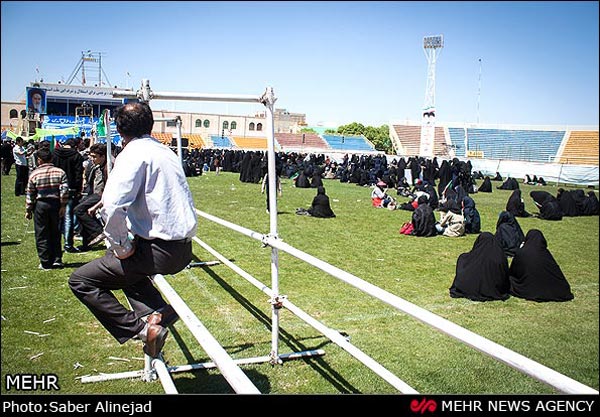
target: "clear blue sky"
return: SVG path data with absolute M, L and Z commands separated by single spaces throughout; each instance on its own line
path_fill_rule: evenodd
M 478 96 L 480 123 L 599 125 L 599 2 L 202 2 L 29 2 L 1 1 L 1 97 L 4 102 L 23 99 L 26 84 L 41 76 L 47 83 L 69 78 L 84 51 L 104 52 L 103 67 L 112 85 L 137 87 L 146 77 L 155 91 L 261 95 L 267 86 L 273 86 L 279 108 L 306 114 L 309 125 L 324 122 L 343 124 L 355 121 L 375 127 L 393 120 L 419 120 L 425 97 L 428 64 L 422 46 L 423 36 L 443 34 L 445 45 L 438 58 L 436 76 L 436 102 L 438 122 L 476 122 Z M 173 110 L 246 114 L 263 109 L 261 105 L 188 102 L 180 101 L 172 103 L 151 103 L 152 107 Z M 480 58 L 482 84 L 479 88 Z

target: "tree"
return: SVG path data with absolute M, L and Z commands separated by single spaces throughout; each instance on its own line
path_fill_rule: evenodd
M 363 135 L 373 144 L 376 150 L 391 154 L 393 150 L 392 144 L 389 135 L 389 129 L 388 125 L 383 125 L 379 127 L 367 126 L 357 122 L 354 122 L 350 124 L 338 127 L 337 134 L 348 135 Z

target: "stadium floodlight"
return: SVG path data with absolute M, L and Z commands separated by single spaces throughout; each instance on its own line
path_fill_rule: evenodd
M 435 71 L 437 58 L 443 47 L 443 35 L 436 35 L 434 36 L 427 36 L 423 38 L 423 44 L 424 52 L 428 62 L 426 90 L 425 91 L 425 99 L 422 114 L 422 123 L 420 147 L 419 155 L 424 156 L 433 156 L 434 148 L 435 124 L 436 111 L 435 102 Z
M 438 35 L 434 36 L 428 36 L 424 37 L 423 42 L 423 47 L 426 49 L 430 49 L 443 48 L 443 36 L 441 35 Z

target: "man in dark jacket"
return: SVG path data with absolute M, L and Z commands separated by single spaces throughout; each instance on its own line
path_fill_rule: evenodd
M 76 221 L 76 217 L 74 214 L 74 207 L 78 204 L 82 192 L 83 178 L 83 166 L 84 158 L 76 148 L 76 143 L 74 139 L 68 139 L 62 146 L 55 149 L 53 157 L 53 165 L 60 168 L 67 174 L 69 189 L 69 197 L 66 205 L 65 214 L 61 222 L 61 229 L 64 239 L 64 250 L 67 252 L 76 252 L 77 250 L 73 244 Z

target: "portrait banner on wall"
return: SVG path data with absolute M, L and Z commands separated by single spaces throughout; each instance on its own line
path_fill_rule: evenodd
M 42 114 L 46 114 L 46 104 L 47 106 L 46 90 L 41 88 L 35 87 L 26 87 L 26 105 L 28 112 Z

